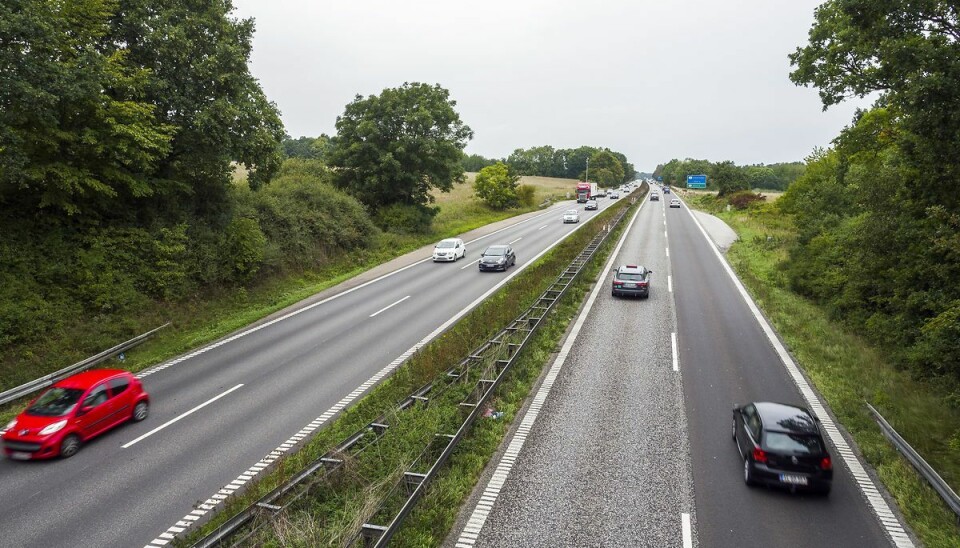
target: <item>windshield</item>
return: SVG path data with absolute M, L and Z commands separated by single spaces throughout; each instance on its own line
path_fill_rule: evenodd
M 634 281 L 640 281 L 644 280 L 644 275 L 639 273 L 622 273 L 617 276 L 619 280 Z
M 505 255 L 506 248 L 502 247 L 489 247 L 484 253 L 485 256 L 501 256 Z
M 577 211 L 575 210 L 569 210 L 565 213 L 568 215 L 577 215 Z
M 449 241 L 442 241 L 437 244 L 436 248 L 451 248 L 456 247 L 456 246 L 455 242 Z
M 55 387 L 50 389 L 40 396 L 27 410 L 27 414 L 39 416 L 62 416 L 71 412 L 76 406 L 83 392 L 81 389 Z
M 788 454 L 803 455 L 820 454 L 822 451 L 820 440 L 818 436 L 809 435 L 791 434 L 779 432 L 766 432 L 764 443 L 766 449 L 776 452 Z

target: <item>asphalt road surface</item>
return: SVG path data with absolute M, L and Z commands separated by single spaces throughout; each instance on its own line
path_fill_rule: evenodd
M 462 547 L 529 546 L 791 546 L 889 546 L 892 542 L 834 449 L 835 475 L 833 494 L 826 498 L 764 488 L 747 488 L 742 479 L 742 460 L 729 435 L 732 404 L 762 399 L 803 404 L 803 400 L 770 343 L 685 206 L 669 209 L 667 200 L 645 203 L 610 265 L 641 263 L 655 271 L 649 300 L 613 299 L 609 290 L 611 274 L 602 277 L 595 301 L 558 356 L 545 373 L 542 386 L 478 488 L 472 496 L 445 545 Z
M 377 281 L 354 287 L 335 298 L 317 302 L 284 319 L 269 322 L 161 366 L 142 379 L 152 399 L 151 416 L 142 423 L 126 425 L 90 442 L 73 459 L 36 462 L 0 461 L 0 545 L 21 547 L 98 546 L 161 546 L 217 508 L 217 504 L 275 458 L 292 447 L 347 402 L 358 397 L 373 376 L 389 371 L 399 359 L 488 291 L 516 273 L 540 253 L 583 224 L 562 224 L 561 211 L 576 206 L 585 222 L 597 213 L 566 201 L 472 242 L 467 235 L 467 256 L 456 263 L 417 262 Z M 504 273 L 479 273 L 476 262 L 483 248 L 494 243 L 511 243 L 517 254 L 517 266 Z M 616 201 L 604 199 L 599 201 L 603 209 Z

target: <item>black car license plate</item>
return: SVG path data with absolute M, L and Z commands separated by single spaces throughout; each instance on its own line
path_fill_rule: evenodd
M 804 476 L 798 475 L 784 474 L 780 474 L 780 481 L 785 484 L 793 485 L 797 485 L 804 486 L 808 484 L 808 478 Z

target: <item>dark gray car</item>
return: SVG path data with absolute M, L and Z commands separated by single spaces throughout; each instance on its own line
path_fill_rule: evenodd
M 482 254 L 479 263 L 479 271 L 496 270 L 506 271 L 508 267 L 514 265 L 516 261 L 515 253 L 510 245 L 501 244 L 503 245 L 492 245 L 485 249 Z

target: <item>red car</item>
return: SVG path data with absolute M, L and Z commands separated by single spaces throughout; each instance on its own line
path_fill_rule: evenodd
M 119 370 L 92 370 L 82 372 L 57 382 L 32 401 L 26 410 L 8 424 L 2 437 L 4 451 L 9 458 L 19 460 L 43 459 L 59 456 L 67 459 L 77 453 L 82 443 L 129 420 L 142 421 L 147 417 L 149 409 L 149 396 L 144 390 L 140 381 L 127 371 Z

